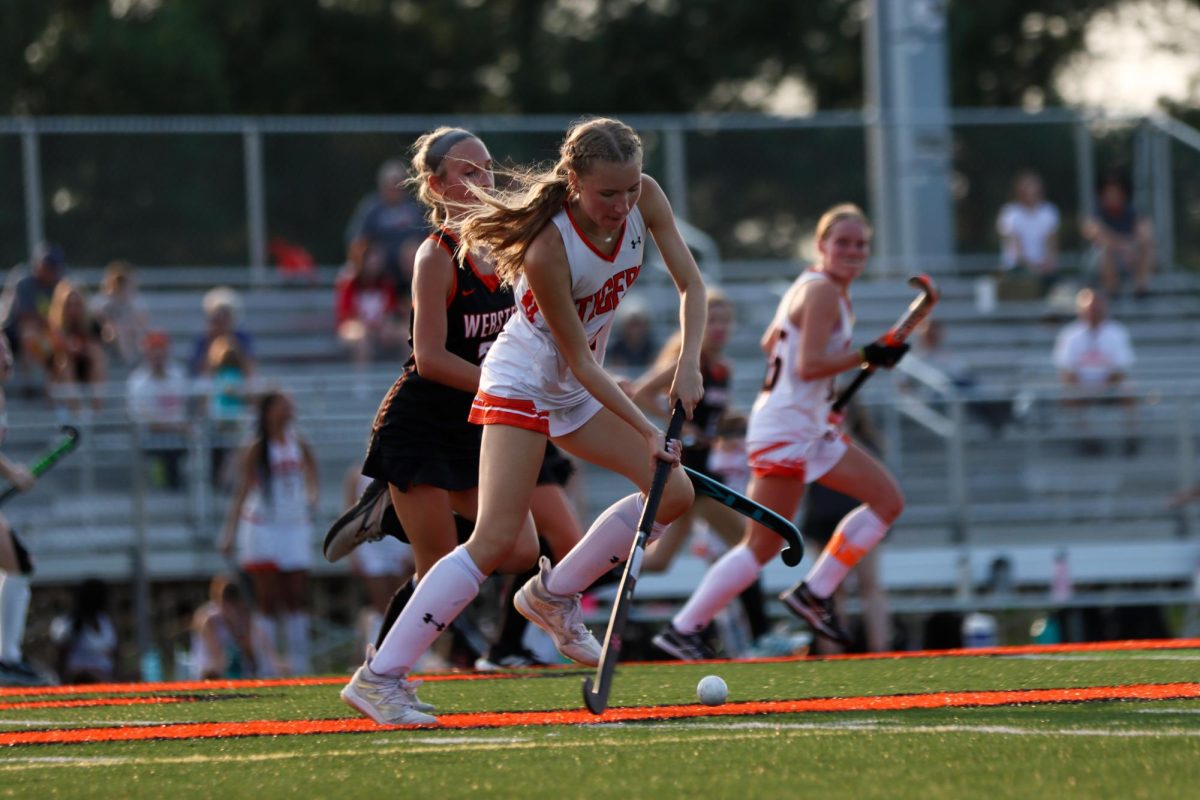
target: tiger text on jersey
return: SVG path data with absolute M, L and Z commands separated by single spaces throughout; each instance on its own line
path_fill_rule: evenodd
M 615 311 L 624 293 L 635 283 L 640 272 L 640 264 L 616 273 L 607 279 L 599 291 L 589 297 L 576 300 L 576 305 L 580 320 L 585 323 L 592 319 L 598 314 Z

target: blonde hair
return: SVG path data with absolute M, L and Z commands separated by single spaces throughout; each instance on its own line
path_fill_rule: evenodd
M 577 122 L 568 131 L 560 147 L 558 160 L 550 169 L 506 170 L 504 175 L 510 179 L 513 189 L 493 194 L 472 190 L 482 203 L 472 210 L 460 224 L 461 234 L 468 249 L 485 248 L 491 252 L 497 276 L 506 284 L 513 284 L 521 273 L 526 252 L 535 237 L 568 200 L 570 191 L 569 172 L 585 176 L 599 163 L 624 164 L 636 159 L 640 166 L 643 150 L 641 139 L 631 127 L 615 119 L 595 118 Z
M 66 331 L 69 323 L 78 326 L 78 330 L 71 329 L 76 333 L 85 333 L 88 329 L 91 315 L 88 306 L 87 295 L 81 287 L 66 280 L 60 280 L 53 293 L 47 312 L 47 321 L 52 330 Z M 67 302 L 73 295 L 78 296 L 82 309 L 81 318 L 73 321 L 66 319 L 66 310 Z
M 831 229 L 838 223 L 847 219 L 853 219 L 858 221 L 865 227 L 868 237 L 873 232 L 866 215 L 858 205 L 851 203 L 842 203 L 829 208 L 820 218 L 815 229 L 815 242 L 819 243 L 826 237 Z
M 445 201 L 429 187 L 429 178 L 434 175 L 443 176 L 446 156 L 458 143 L 470 139 L 479 139 L 472 133 L 462 128 L 442 126 L 419 137 L 412 146 L 412 158 L 407 184 L 415 197 L 426 209 L 426 219 L 432 227 L 438 228 L 444 226 L 451 216 L 445 205 Z

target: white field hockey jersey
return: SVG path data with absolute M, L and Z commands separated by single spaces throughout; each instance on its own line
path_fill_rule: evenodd
M 764 384 L 752 408 L 747 434 L 747 445 L 751 450 L 774 443 L 804 441 L 822 436 L 829 427 L 828 419 L 833 399 L 834 378 L 830 377 L 813 380 L 801 380 L 797 368 L 800 355 L 801 328 L 789 320 L 789 309 L 796 294 L 809 282 L 830 280 L 822 273 L 810 270 L 801 274 L 788 289 L 778 306 L 770 327 L 780 332 L 768 357 L 768 368 Z M 829 339 L 826 353 L 830 355 L 844 353 L 850 346 L 854 319 L 851 304 L 847 298 L 839 294 L 839 320 Z
M 480 389 L 485 392 L 495 386 L 507 387 L 501 394 L 514 391 L 545 409 L 570 408 L 587 399 L 588 393 L 568 367 L 523 275 L 514 286 L 517 308 L 483 361 Z M 642 264 L 647 230 L 640 210 L 636 207 L 631 211 L 615 240 L 620 243 L 609 256 L 593 246 L 578 227 L 568 208 L 564 208 L 551 219 L 562 237 L 570 270 L 572 293 L 580 320 L 597 362 L 602 363 L 616 310 L 624 294 L 637 280 Z
M 308 519 L 308 505 L 301 446 L 295 432 L 289 431 L 283 443 L 267 442 L 270 471 L 269 499 L 264 496 L 263 488 L 257 480 L 248 493 L 242 509 L 242 519 L 256 524 L 297 523 Z

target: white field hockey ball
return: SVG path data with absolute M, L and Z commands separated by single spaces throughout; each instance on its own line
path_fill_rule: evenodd
M 712 706 L 723 704 L 726 700 L 728 695 L 728 688 L 724 680 L 718 676 L 710 675 L 701 679 L 697 687 L 697 696 L 701 703 Z

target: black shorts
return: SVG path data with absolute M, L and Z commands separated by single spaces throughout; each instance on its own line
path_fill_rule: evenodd
M 537 485 L 552 485 L 565 486 L 575 471 L 575 465 L 571 460 L 548 440 L 543 462 L 537 478 Z
M 818 543 L 824 546 L 831 538 L 838 524 L 849 512 L 862 505 L 861 501 L 816 483 L 811 483 L 806 489 L 805 507 L 802 522 L 802 533 L 806 541 Z
M 421 379 L 415 373 L 405 372 L 395 383 L 381 403 L 376 415 L 362 471 L 365 476 L 384 480 L 404 491 L 412 486 L 425 485 L 459 492 L 477 487 L 482 428 L 466 421 L 473 395 Z

